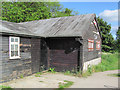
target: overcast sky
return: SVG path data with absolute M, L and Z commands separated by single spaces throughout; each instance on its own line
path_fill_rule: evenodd
M 78 11 L 80 16 L 80 14 L 85 14 L 94 13 L 98 16 L 99 16 L 104 19 L 104 20 L 108 22 L 109 25 L 110 23 L 112 27 L 111 32 L 114 38 L 116 38 L 116 35 L 115 35 L 118 28 L 118 1 L 117 3 L 118 0 L 114 0 L 115 1 L 116 1 L 116 2 L 88 2 L 87 1 L 89 0 L 85 0 L 86 2 L 79 2 L 78 3 L 77 0 L 75 0 L 76 2 L 71 2 L 70 1 L 70 0 L 69 1 L 70 2 L 65 2 L 66 1 L 68 0 L 65 0 L 64 2 L 59 2 L 65 7 L 63 8 L 69 8 L 75 10 L 73 11 Z M 78 0 L 78 1 L 81 1 L 82 0 Z M 108 1 L 114 1 L 112 0 L 111 0 Z M 103 0 L 106 1 L 108 0 Z M 95 0 L 91 0 L 93 1 Z

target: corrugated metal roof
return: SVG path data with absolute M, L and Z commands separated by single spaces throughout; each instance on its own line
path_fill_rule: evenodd
M 88 14 L 86 15 L 71 16 L 65 17 L 53 18 L 49 19 L 39 20 L 32 21 L 20 23 L 13 23 L 5 21 L 2 21 L 2 31 L 3 33 L 5 29 L 6 32 L 11 32 L 11 30 L 18 34 L 21 33 L 28 35 L 32 35 L 46 37 L 73 37 L 80 36 L 82 37 L 85 31 L 88 30 L 89 26 L 92 20 L 93 21 L 95 17 L 95 14 Z

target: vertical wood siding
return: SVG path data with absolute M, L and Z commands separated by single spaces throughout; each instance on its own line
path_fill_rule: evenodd
M 2 65 L 0 63 L 0 66 L 2 66 L 2 70 L 1 69 L 2 73 L 1 71 L 0 74 L 2 74 L 2 78 L 1 78 L 0 82 L 4 82 L 9 81 L 16 78 L 20 77 L 21 75 L 26 76 L 31 74 L 37 71 L 40 71 L 38 70 L 39 68 L 37 64 L 36 66 L 36 62 L 38 65 L 38 62 L 41 60 L 39 59 L 40 57 L 40 51 L 38 54 L 38 52 L 40 49 L 40 40 L 32 39 L 31 41 L 31 38 L 26 38 L 20 37 L 20 57 L 22 58 L 18 59 L 9 59 L 9 36 L 2 36 L 2 49 L 0 50 L 2 53 L 2 60 L 1 59 L 0 61 L 2 61 Z M 34 55 L 33 55 L 31 51 L 35 52 L 34 53 Z M 39 49 L 38 47 L 39 45 Z M 38 61 L 38 58 L 39 60 L 39 61 Z M 32 60 L 33 59 L 35 60 Z
M 100 55 L 101 50 L 96 50 L 96 43 L 97 39 L 99 41 L 101 41 L 100 35 L 97 35 L 98 38 L 96 39 L 94 39 L 94 35 L 93 31 L 97 32 L 97 31 L 94 25 L 92 24 L 91 24 L 88 30 L 85 34 L 83 38 L 83 58 L 84 62 L 89 61 L 93 59 L 101 57 L 101 53 Z M 88 51 L 88 39 L 93 39 L 94 41 L 94 47 L 93 51 Z
M 56 71 L 63 71 L 70 70 L 70 71 L 74 69 L 75 70 L 77 69 L 78 61 L 78 49 L 80 46 L 81 45 L 77 42 L 76 42 L 74 38 L 56 38 L 54 39 L 47 39 L 47 44 L 49 48 L 49 50 L 50 56 L 48 56 L 49 58 L 50 63 L 50 67 L 55 68 Z
M 41 71 L 39 70 L 40 68 L 40 49 L 41 51 L 40 46 L 40 39 L 32 38 L 31 41 L 31 53 L 32 67 L 32 73 L 35 73 Z
M 50 50 L 50 67 L 55 68 L 55 70 L 59 71 L 63 71 L 70 70 L 70 71 L 74 69 L 76 70 L 77 68 L 77 62 L 78 64 L 77 59 L 77 50 L 75 50 L 75 51 L 68 54 L 65 54 L 65 50 Z
M 40 55 L 41 53 L 40 62 L 40 69 L 41 71 L 49 69 L 48 68 L 48 49 L 46 48 L 48 48 L 44 39 L 41 39 L 41 51 Z

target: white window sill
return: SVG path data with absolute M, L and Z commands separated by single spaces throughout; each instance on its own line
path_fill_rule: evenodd
M 22 57 L 11 57 L 8 59 L 20 59 Z

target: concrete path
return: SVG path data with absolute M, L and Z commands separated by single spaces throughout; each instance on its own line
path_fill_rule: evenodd
M 72 81 L 75 83 L 69 88 L 118 88 L 118 77 L 107 76 L 109 75 L 107 74 L 111 74 L 118 73 L 118 70 L 113 70 L 115 71 L 110 71 L 100 72 L 92 74 L 93 75 L 86 78 L 82 78 L 71 76 L 66 75 L 58 73 L 53 74 L 51 73 L 46 73 L 42 75 L 40 76 L 42 77 L 35 77 L 35 75 L 27 76 L 29 77 L 24 77 L 23 79 L 19 79 L 11 81 L 7 83 L 2 84 L 5 85 L 7 85 L 12 87 L 13 88 L 58 88 L 58 83 L 63 81 L 65 80 Z

